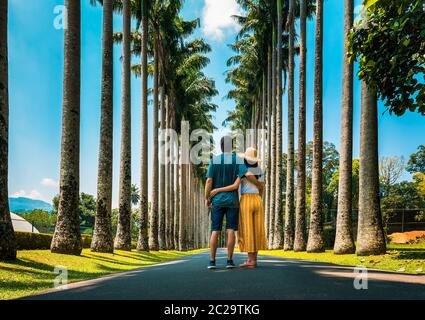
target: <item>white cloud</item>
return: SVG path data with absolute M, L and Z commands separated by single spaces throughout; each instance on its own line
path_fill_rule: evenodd
M 42 199 L 43 201 L 43 197 L 42 195 L 39 191 L 34 189 L 35 190 L 31 190 L 28 194 L 25 190 L 21 190 L 17 192 L 13 193 L 12 197 L 17 198 L 22 197 L 24 198 L 28 198 L 36 200 Z
M 231 35 L 239 31 L 240 26 L 231 15 L 240 15 L 244 12 L 242 10 L 235 0 L 205 0 L 202 16 L 202 25 L 203 23 L 202 31 L 207 38 L 218 41 L 222 41 Z
M 55 188 L 59 186 L 59 183 L 53 179 L 49 178 L 45 178 L 40 182 L 43 186 Z

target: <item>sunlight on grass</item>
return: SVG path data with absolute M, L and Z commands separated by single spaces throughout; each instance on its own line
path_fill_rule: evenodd
M 152 252 L 148 253 L 132 251 L 133 252 L 117 251 L 113 254 L 92 253 L 89 249 L 85 249 L 80 256 L 73 256 L 54 254 L 47 250 L 18 251 L 18 260 L 11 262 L 0 262 L 0 299 L 12 299 L 29 295 L 52 288 L 56 275 L 53 270 L 57 266 L 62 266 L 68 268 L 69 283 L 96 278 L 110 274 L 130 270 L 141 267 L 177 259 L 196 253 L 204 250 L 197 250 L 185 252 L 169 251 Z
M 389 244 L 387 250 L 387 254 L 380 256 L 359 257 L 354 254 L 348 255 L 334 255 L 331 249 L 323 253 L 290 252 L 278 251 L 262 251 L 261 254 L 278 257 L 296 259 L 313 261 L 331 263 L 339 265 L 352 266 L 364 266 L 370 268 L 391 271 L 396 271 L 411 274 L 425 274 L 425 243 L 418 244 L 408 244 L 404 245 L 396 244 Z

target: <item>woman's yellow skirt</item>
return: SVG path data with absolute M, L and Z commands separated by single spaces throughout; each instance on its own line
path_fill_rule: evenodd
M 267 242 L 265 232 L 265 216 L 263 206 L 263 202 L 261 196 L 257 194 L 243 194 L 241 198 L 239 218 L 238 241 L 239 248 L 241 252 L 257 252 L 261 250 L 267 250 Z

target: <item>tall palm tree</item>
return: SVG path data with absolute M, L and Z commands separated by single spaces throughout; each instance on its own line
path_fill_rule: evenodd
M 97 206 L 93 238 L 91 245 L 91 250 L 95 252 L 104 252 L 109 253 L 113 252 L 114 243 L 113 239 L 111 217 L 112 193 L 112 170 L 113 148 L 113 0 L 103 0 L 103 27 L 102 50 L 102 87 L 101 110 L 100 144 L 99 153 L 98 175 L 97 196 Z
M 159 214 L 159 248 L 163 251 L 166 247 L 165 228 L 166 206 L 166 184 L 165 186 L 166 178 L 165 151 L 163 146 L 160 150 L 160 156 L 161 160 L 160 169 L 160 187 Z M 165 94 L 165 89 L 163 84 L 161 90 L 161 121 L 160 119 L 161 134 L 162 136 L 161 141 L 164 141 L 165 137 L 166 124 L 165 117 L 166 119 Z M 161 73 L 162 77 L 164 77 L 164 73 Z
M 172 157 L 171 150 L 171 143 L 166 143 L 168 144 L 167 148 L 168 156 L 167 155 L 168 160 L 166 166 L 166 225 L 166 248 L 169 250 L 171 247 L 171 227 L 172 221 L 171 214 L 172 211 L 171 204 L 171 155 Z M 171 129 L 171 110 L 172 104 L 170 100 L 170 96 L 168 96 L 166 102 L 166 124 L 167 129 Z
M 8 66 L 8 0 L 0 0 L 0 260 L 12 260 L 16 258 L 16 245 L 14 232 L 9 210 L 8 197 L 8 125 L 9 121 Z M 73 8 L 72 15 L 79 14 L 79 5 Z M 72 16 L 74 18 L 70 25 L 73 27 L 76 19 Z M 77 36 L 79 41 L 79 32 Z
M 363 82 L 362 87 L 361 131 L 360 136 L 360 161 L 359 184 L 359 201 L 358 234 L 357 238 L 358 244 L 356 252 L 359 256 L 385 254 L 386 250 L 386 244 L 382 221 L 379 192 L 379 169 L 378 146 L 378 117 L 377 94 Z
M 131 212 L 132 208 L 131 189 L 131 104 L 131 53 L 130 49 L 131 45 L 131 19 L 130 0 L 123 0 L 123 7 L 122 11 L 123 17 L 123 36 L 122 45 L 123 49 L 122 62 L 122 106 L 121 129 L 120 189 L 119 192 L 119 213 L 117 231 L 114 245 L 114 249 L 131 251 Z
M 152 191 L 151 195 L 152 199 L 151 205 L 150 226 L 149 246 L 150 250 L 157 251 L 159 250 L 158 229 L 158 213 L 159 207 L 158 202 L 159 198 L 158 193 L 158 176 L 159 172 L 158 163 L 158 149 L 159 145 L 158 136 L 158 113 L 159 101 L 158 103 L 159 95 L 159 64 L 158 41 L 156 35 L 154 35 L 154 62 L 153 91 L 154 96 L 153 115 L 153 138 L 152 161 L 153 162 L 152 169 Z
M 348 37 L 353 25 L 354 15 L 354 0 L 345 0 L 344 5 L 344 38 L 343 75 L 342 119 L 339 176 L 338 201 L 338 205 L 336 229 L 336 235 L 334 249 L 334 254 L 351 254 L 355 252 L 355 246 L 352 233 L 352 224 L 351 220 L 352 214 L 352 162 L 353 140 L 353 62 L 348 59 Z
M 289 8 L 287 26 L 289 33 L 288 60 L 288 129 L 288 141 L 287 166 L 286 197 L 285 220 L 284 245 L 284 250 L 292 250 L 294 246 L 294 220 L 295 212 L 294 167 L 294 52 L 295 30 L 294 21 L 295 17 L 295 0 L 289 0 Z
M 282 190 L 282 141 L 282 100 L 283 78 L 282 74 L 283 68 L 283 53 L 282 44 L 283 22 L 283 11 L 282 0 L 277 0 L 277 77 L 276 86 L 277 88 L 276 93 L 277 97 L 276 108 L 276 147 L 275 164 L 276 168 L 275 173 L 275 209 L 273 249 L 278 249 L 283 248 L 283 243 L 284 239 L 283 236 L 283 206 L 282 199 L 283 201 Z
M 306 159 L 306 81 L 306 25 L 307 7 L 306 0 L 300 0 L 300 56 L 299 79 L 299 97 L 298 142 L 297 176 L 296 204 L 295 223 L 294 251 L 306 251 Z
M 174 205 L 175 199 L 174 200 L 175 195 L 174 186 L 175 182 L 174 181 L 174 158 L 175 150 L 174 143 L 170 143 L 170 151 L 171 157 L 170 155 L 169 171 L 170 175 L 169 182 L 169 192 L 170 196 L 169 200 L 170 204 L 169 203 L 170 211 L 170 236 L 169 247 L 170 251 L 175 249 L 174 242 L 174 238 L 175 216 L 175 209 Z M 175 127 L 174 122 L 171 115 L 170 124 L 171 128 Z
M 176 145 L 175 156 L 174 168 L 175 172 L 175 188 L 174 207 L 175 211 L 174 224 L 174 247 L 175 249 L 179 249 L 179 235 L 181 226 L 180 223 L 180 187 L 179 178 L 180 174 L 179 155 L 179 149 L 178 144 Z
M 62 129 L 61 156 L 60 185 L 60 196 L 58 210 L 58 216 L 56 226 L 51 245 L 51 251 L 57 253 L 79 255 L 82 250 L 82 245 L 80 231 L 79 204 L 79 175 L 80 141 L 80 94 L 81 38 L 81 9 L 79 1 L 71 1 L 66 1 L 68 27 L 65 31 L 64 50 L 64 75 Z
M 266 236 L 268 240 L 270 230 L 269 225 L 270 216 L 271 196 L 271 176 L 270 172 L 272 163 L 271 150 L 271 136 L 272 114 L 272 51 L 270 44 L 268 48 L 267 75 L 267 148 L 266 169 L 268 173 L 266 176 L 266 192 L 265 215 Z
M 273 246 L 275 231 L 274 224 L 275 226 L 275 208 L 276 204 L 275 200 L 276 190 L 276 182 L 275 178 L 276 164 L 275 157 L 276 159 L 276 69 L 276 34 L 275 27 L 273 27 L 272 54 L 272 94 L 271 129 L 271 163 L 270 174 L 271 178 L 270 189 L 271 192 L 270 197 L 271 198 L 270 203 L 269 232 L 269 236 L 268 240 L 269 248 L 272 248 Z
M 137 247 L 137 251 L 149 251 L 148 228 L 148 82 L 148 8 L 149 10 L 148 0 L 141 0 L 142 35 L 141 55 L 142 61 L 141 67 L 142 73 L 142 123 L 141 146 L 141 182 L 140 187 L 141 191 L 140 212 L 140 226 Z
M 324 244 L 322 232 L 322 178 L 323 130 L 323 117 L 322 90 L 323 48 L 323 0 L 317 0 L 316 5 L 316 34 L 315 69 L 314 92 L 314 122 L 313 155 L 311 205 L 310 226 L 307 247 L 307 252 L 320 252 L 324 251 Z
M 180 206 L 179 213 L 180 211 L 179 222 L 180 226 L 179 233 L 179 251 L 185 251 L 188 249 L 187 238 L 187 188 L 188 184 L 187 181 L 188 167 L 189 169 L 188 160 L 188 156 L 186 148 L 185 149 L 182 143 L 181 155 L 180 184 Z

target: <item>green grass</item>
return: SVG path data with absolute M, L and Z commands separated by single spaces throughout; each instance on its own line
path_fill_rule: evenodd
M 278 251 L 262 251 L 261 254 L 269 255 L 279 257 L 296 259 L 313 261 L 330 263 L 347 266 L 364 266 L 368 268 L 390 271 L 396 271 L 411 274 L 425 274 L 425 242 L 418 244 L 408 244 L 404 245 L 396 244 L 389 244 L 387 247 L 387 254 L 379 256 L 359 257 L 354 254 L 346 255 L 334 255 L 331 249 L 323 253 L 290 252 Z
M 42 291 L 52 288 L 56 275 L 53 270 L 57 266 L 65 266 L 68 270 L 68 279 L 69 283 L 92 279 L 111 274 L 167 261 L 174 260 L 202 251 L 200 250 L 184 252 L 170 251 L 150 252 L 150 253 L 131 251 L 133 252 L 117 251 L 113 254 L 92 253 L 89 249 L 85 249 L 80 256 L 73 256 L 54 254 L 47 250 L 18 251 L 18 260 L 11 262 L 0 262 L 0 299 L 12 299 L 30 295 Z

